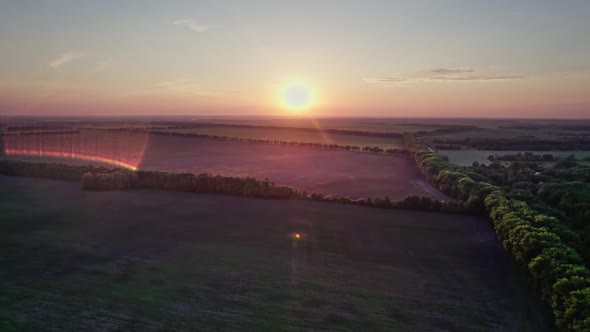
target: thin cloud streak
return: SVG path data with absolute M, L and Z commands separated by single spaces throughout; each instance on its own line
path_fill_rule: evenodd
M 433 83 L 456 82 L 477 82 L 504 81 L 527 78 L 525 76 L 519 75 L 499 74 L 493 74 L 494 71 L 497 71 L 501 68 L 491 67 L 482 68 L 460 67 L 453 68 L 437 68 L 424 71 L 409 77 L 392 76 L 370 77 L 361 79 L 367 83 L 378 84 L 384 86 L 395 87 L 413 85 L 420 83 Z M 463 75 L 468 73 L 472 75 Z
M 62 66 L 72 62 L 84 56 L 84 53 L 79 51 L 71 50 L 62 54 L 48 63 L 48 66 L 54 69 L 58 69 Z
M 185 27 L 193 31 L 201 33 L 203 32 L 207 32 L 215 28 L 216 28 L 220 27 L 216 25 L 203 25 L 197 24 L 194 20 L 190 19 L 178 19 L 173 22 L 174 25 Z
M 429 77 L 428 80 L 439 81 L 491 81 L 508 80 L 521 79 L 526 77 L 524 76 L 518 76 L 513 76 L 459 76 L 455 77 L 451 76 L 443 76 Z
M 362 79 L 366 82 L 371 83 L 397 83 L 409 81 L 408 80 L 407 78 L 400 77 L 396 77 L 386 76 L 384 77 L 364 78 Z
M 442 68 L 432 69 L 431 72 L 437 74 L 448 74 L 465 73 L 469 73 L 477 71 L 473 68 L 465 67 L 457 67 L 455 68 Z

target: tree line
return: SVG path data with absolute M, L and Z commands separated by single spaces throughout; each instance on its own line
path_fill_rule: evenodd
M 432 151 L 423 143 L 417 140 L 414 135 L 407 134 L 404 139 L 410 148 L 418 166 L 430 182 L 442 191 L 454 198 L 477 206 L 491 218 L 495 230 L 505 249 L 525 268 L 539 292 L 544 303 L 551 307 L 557 327 L 562 331 L 590 331 L 590 272 L 579 253 L 574 249 L 581 244 L 580 236 L 565 226 L 555 217 L 539 212 L 524 201 L 510 196 L 502 187 L 486 182 L 486 178 L 465 168 L 450 163 L 447 157 Z
M 523 153 L 519 152 L 515 154 L 499 155 L 491 155 L 486 158 L 490 161 L 508 161 L 512 162 L 516 161 L 523 162 L 549 162 L 560 161 L 564 160 L 572 162 L 579 161 L 590 161 L 590 157 L 575 158 L 577 157 L 571 153 L 568 157 L 555 156 L 552 154 L 535 154 L 531 152 L 525 152 Z M 567 165 L 576 165 L 578 164 L 567 163 L 563 162 L 560 164 Z M 567 168 L 566 166 L 561 168 Z
M 364 152 L 402 156 L 410 157 L 410 150 L 403 148 L 392 148 L 386 149 L 376 146 L 364 146 L 364 147 L 353 145 L 331 144 L 308 142 L 302 142 L 281 140 L 261 139 L 233 137 L 193 133 L 183 133 L 163 131 L 150 131 L 151 134 L 182 137 L 193 137 L 210 139 L 222 141 L 227 141 L 247 143 L 265 144 L 295 147 L 302 147 L 329 150 Z
M 401 200 L 393 200 L 388 197 L 357 198 L 302 191 L 293 188 L 289 186 L 277 185 L 267 179 L 262 180 L 249 177 L 230 177 L 205 173 L 197 175 L 190 173 L 178 173 L 155 171 L 134 171 L 92 166 L 77 166 L 53 163 L 30 162 L 10 160 L 0 160 L 0 174 L 6 175 L 44 178 L 71 181 L 81 181 L 82 190 L 99 191 L 107 191 L 137 189 L 151 189 L 240 196 L 268 199 L 296 199 L 347 204 L 381 208 L 392 208 L 461 214 L 474 214 L 479 212 L 474 207 L 457 200 L 440 201 L 426 196 L 410 195 Z
M 394 138 L 402 138 L 403 134 L 394 132 L 383 132 L 363 131 L 340 129 L 330 129 L 303 127 L 277 126 L 263 125 L 227 124 L 229 123 L 199 123 L 186 125 L 186 123 L 172 123 L 164 122 L 159 124 L 170 125 L 167 129 L 184 129 L 208 127 L 219 127 L 240 128 L 265 129 L 279 129 L 285 131 L 290 131 L 307 132 L 333 134 L 347 135 L 371 137 Z
M 590 139 L 584 137 L 574 138 L 566 140 L 547 140 L 537 139 L 533 136 L 522 138 L 508 138 L 504 139 L 498 138 L 480 138 L 474 139 L 470 138 L 460 139 L 442 139 L 436 138 L 432 140 L 433 144 L 438 145 L 444 149 L 448 149 L 459 146 L 472 149 L 485 150 L 517 150 L 540 151 L 562 151 L 585 150 L 590 150 Z
M 14 136 L 21 135 L 25 136 L 36 135 L 50 135 L 71 134 L 77 134 L 81 132 L 78 130 L 53 130 L 51 131 L 39 131 L 23 132 L 17 133 L 19 132 L 8 132 L 0 133 L 0 136 Z

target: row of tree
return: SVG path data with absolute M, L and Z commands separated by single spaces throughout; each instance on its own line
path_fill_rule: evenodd
M 434 139 L 432 144 L 443 146 L 462 146 L 470 149 L 487 150 L 517 150 L 540 151 L 563 151 L 586 150 L 590 150 L 590 139 L 584 137 L 572 138 L 565 140 L 547 140 L 539 139 L 532 137 L 512 138 L 503 139 L 499 138 L 478 138 L 474 139 L 470 138 L 460 139 Z
M 486 182 L 481 178 L 474 176 L 465 168 L 449 163 L 448 158 L 432 151 L 424 144 L 416 140 L 414 136 L 409 134 L 404 137 L 419 167 L 431 183 L 450 196 L 463 201 L 468 201 L 486 211 L 492 220 L 496 232 L 506 250 L 514 256 L 517 261 L 525 267 L 539 291 L 544 302 L 552 308 L 557 327 L 562 331 L 590 331 L 590 272 L 575 248 L 580 242 L 580 236 L 565 226 L 557 219 L 542 213 L 532 208 L 525 202 L 511 197 L 500 187 Z
M 491 155 L 486 158 L 490 161 L 512 161 L 533 162 L 550 162 L 555 161 L 556 157 L 551 154 L 535 154 L 531 152 L 525 152 L 523 153 L 519 152 L 515 154 L 497 155 Z M 569 159 L 573 158 L 574 161 L 576 156 L 572 155 L 567 158 Z M 563 158 L 556 158 L 561 159 Z
M 552 162 L 556 161 L 565 166 L 566 167 L 561 167 L 558 164 L 558 168 L 568 168 L 577 166 L 576 161 L 590 161 L 590 157 L 584 157 L 578 158 L 573 154 L 571 154 L 566 157 L 559 156 L 555 156 L 552 154 L 535 154 L 531 152 L 525 152 L 523 153 L 519 152 L 515 154 L 499 155 L 490 155 L 487 159 L 491 161 L 505 161 L 534 162 Z
M 171 136 L 190 137 L 206 138 L 223 141 L 228 141 L 252 143 L 278 145 L 296 147 L 303 147 L 330 150 L 334 150 L 357 151 L 374 153 L 406 156 L 410 156 L 410 151 L 406 149 L 395 149 L 397 148 L 384 149 L 377 146 L 367 146 L 363 147 L 352 145 L 332 144 L 328 144 L 309 142 L 302 142 L 279 140 L 245 138 L 203 134 L 191 133 L 183 133 L 164 131 L 151 131 L 152 134 Z
M 267 179 L 261 180 L 248 177 L 230 177 L 206 174 L 177 173 L 153 171 L 133 171 L 90 166 L 75 166 L 62 164 L 29 162 L 9 160 L 0 160 L 0 174 L 7 175 L 36 177 L 72 181 L 81 181 L 82 189 L 94 191 L 106 191 L 136 189 L 151 189 L 229 195 L 270 199 L 298 199 L 348 204 L 382 208 L 396 208 L 437 212 L 465 214 L 473 214 L 478 212 L 478 206 L 470 205 L 457 200 L 439 201 L 426 196 L 410 195 L 401 200 L 392 200 L 388 197 L 360 198 L 356 199 L 347 197 L 300 191 L 288 186 L 276 185 Z
M 354 145 L 334 144 L 330 144 L 311 142 L 303 142 L 280 140 L 262 139 L 235 137 L 216 135 L 193 133 L 174 132 L 165 130 L 163 132 L 160 127 L 156 130 L 142 128 L 90 128 L 87 130 L 115 131 L 148 132 L 157 135 L 183 137 L 187 137 L 202 138 L 223 141 L 277 145 L 295 147 L 302 147 L 329 150 L 353 151 L 358 152 L 364 152 L 402 156 L 410 157 L 410 150 L 403 148 L 396 148 L 384 149 L 378 146 L 365 146 L 363 147 Z
M 222 127 L 237 128 L 260 129 L 264 130 L 269 129 L 279 129 L 282 131 L 307 132 L 322 134 L 332 134 L 371 137 L 392 138 L 401 138 L 403 134 L 395 132 L 386 132 L 364 131 L 341 129 L 306 127 L 275 126 L 271 125 L 234 124 L 224 123 L 202 123 L 188 124 L 184 122 L 182 123 L 177 123 L 174 125 L 168 126 L 168 129 L 185 129 L 209 127 Z M 172 123 L 164 122 L 160 123 L 156 122 L 156 124 L 167 125 L 174 124 Z
M 71 134 L 77 134 L 81 132 L 78 130 L 53 130 L 51 131 L 33 131 L 16 133 L 14 132 L 10 132 L 0 133 L 0 136 L 11 136 L 22 135 L 26 136 L 35 135 L 50 135 Z

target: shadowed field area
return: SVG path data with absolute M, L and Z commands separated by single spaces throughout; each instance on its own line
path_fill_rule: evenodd
M 398 210 L 384 210 L 334 204 L 302 201 L 270 201 L 230 197 L 153 191 L 103 192 L 83 192 L 76 183 L 0 176 L 0 265 L 0 329 L 139 330 L 290 330 L 345 329 L 356 330 L 539 331 L 548 330 L 539 305 L 532 299 L 521 273 L 499 246 L 487 221 L 471 217 Z

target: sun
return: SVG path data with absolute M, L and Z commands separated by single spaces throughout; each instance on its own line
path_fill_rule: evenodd
M 312 104 L 314 97 L 311 88 L 306 84 L 302 82 L 291 82 L 291 83 L 284 85 L 281 90 L 280 97 L 281 102 L 284 107 L 291 111 L 299 112 L 307 110 Z

